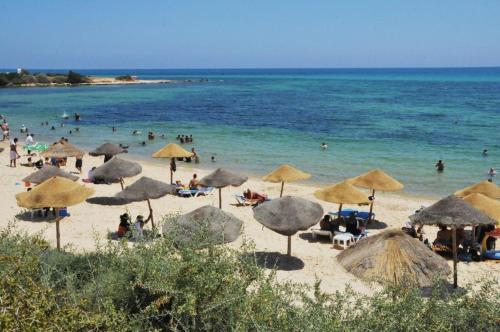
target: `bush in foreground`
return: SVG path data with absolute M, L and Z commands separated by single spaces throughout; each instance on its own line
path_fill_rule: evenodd
M 492 282 L 484 282 L 479 289 L 443 295 L 443 289 L 436 288 L 428 298 L 423 298 L 418 291 L 389 287 L 371 297 L 366 297 L 349 290 L 330 295 L 319 292 L 319 283 L 312 289 L 303 285 L 277 282 L 273 273 L 269 274 L 257 265 L 252 255 L 252 245 L 245 245 L 239 250 L 232 250 L 222 246 L 209 246 L 205 251 L 189 245 L 180 249 L 169 237 L 157 239 L 153 242 L 137 242 L 132 247 L 123 242 L 98 245 L 97 252 L 80 254 L 57 252 L 38 236 L 31 237 L 4 229 L 0 235 L 0 330 L 101 330 L 124 331 L 150 330 L 167 331 L 208 330 L 270 331 L 352 330 L 356 331 L 377 330 L 429 330 L 454 331 L 470 329 L 492 331 L 500 328 L 498 310 L 500 292 Z

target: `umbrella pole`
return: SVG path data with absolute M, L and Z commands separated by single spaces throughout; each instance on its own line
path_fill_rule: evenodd
M 153 231 L 155 228 L 153 214 L 153 212 L 150 201 L 148 198 L 147 201 L 149 209 L 150 216 L 148 217 L 151 219 L 152 227 Z
M 219 188 L 219 207 L 221 210 L 222 206 L 222 202 L 221 189 L 223 188 Z
M 457 276 L 457 251 L 456 232 L 456 226 L 452 226 L 452 239 L 453 259 L 453 287 L 456 288 L 458 287 Z
M 287 252 L 287 256 L 291 256 L 291 236 L 288 236 Z
M 120 183 L 122 191 L 124 188 L 124 182 L 123 178 L 120 178 Z
M 341 203 L 340 202 L 338 213 L 338 219 L 340 219 L 341 215 L 342 208 L 343 204 Z
M 59 209 L 55 209 L 56 217 L 56 236 L 57 250 L 60 251 L 60 225 L 59 223 L 62 218 L 58 217 Z
M 373 207 L 375 196 L 375 189 L 373 189 L 372 194 L 372 199 L 371 201 L 369 215 L 368 222 L 371 222 L 372 220 L 372 215 Z
M 284 181 L 282 181 L 280 195 L 280 199 L 282 197 L 283 193 L 284 185 Z

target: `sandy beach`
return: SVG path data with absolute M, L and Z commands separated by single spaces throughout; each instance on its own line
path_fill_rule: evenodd
M 292 237 L 292 255 L 304 263 L 302 267 L 288 271 L 278 270 L 277 275 L 280 280 L 288 280 L 313 284 L 317 278 L 321 281 L 321 287 L 324 291 L 331 292 L 342 290 L 348 285 L 358 291 L 370 294 L 374 288 L 345 271 L 334 258 L 342 251 L 332 248 L 330 241 L 313 241 L 308 231 L 298 233 Z M 61 240 L 65 250 L 76 251 L 90 251 L 94 249 L 97 241 L 107 241 L 107 232 L 116 231 L 119 221 L 119 215 L 128 211 L 134 219 L 138 214 L 147 215 L 147 203 L 135 203 L 125 206 L 105 207 L 83 203 L 68 209 L 72 215 L 61 222 Z M 280 185 L 264 182 L 257 178 L 251 178 L 239 188 L 226 188 L 222 190 L 223 209 L 232 213 L 244 221 L 243 235 L 229 246 L 239 247 L 245 239 L 255 243 L 256 252 L 269 252 L 286 253 L 286 238 L 264 227 L 253 219 L 251 207 L 238 206 L 234 196 L 247 188 L 268 194 L 272 198 L 279 196 Z M 15 194 L 27 190 L 21 180 L 36 169 L 21 166 L 10 168 L 7 142 L 1 142 L 0 146 L 6 149 L 0 155 L 1 175 L 0 190 L 5 194 L 0 206 L 3 216 L 0 227 L 5 227 L 11 222 L 15 221 L 15 227 L 30 234 L 41 233 L 43 237 L 55 246 L 55 222 L 16 220 L 15 216 L 23 210 L 16 205 Z M 417 208 L 434 203 L 430 199 L 408 196 L 404 192 L 399 194 L 378 193 L 374 210 L 378 219 L 387 224 L 387 228 L 399 228 Z M 218 197 L 215 193 L 206 197 L 186 198 L 169 196 L 152 201 L 156 221 L 161 220 L 162 216 L 175 213 L 183 214 L 205 205 L 218 206 Z M 482 277 L 500 276 L 500 265 L 490 261 L 486 262 L 459 263 L 459 285 Z M 130 184 L 142 175 L 167 182 L 169 178 L 168 161 L 161 163 L 138 159 L 144 168 L 142 174 L 134 178 L 125 179 L 125 184 Z M 302 197 L 320 203 L 326 212 L 338 210 L 338 206 L 314 199 L 313 193 L 318 187 L 312 185 L 286 184 L 284 194 Z M 200 168 L 186 170 L 180 162 L 173 178 L 187 184 L 194 170 L 200 178 L 208 173 L 200 163 Z M 85 184 L 94 188 L 96 196 L 112 195 L 120 190 L 119 184 L 105 185 Z M 86 156 L 83 161 L 83 173 L 80 178 L 85 178 L 89 168 L 103 164 L 103 158 Z M 424 230 L 431 242 L 434 238 L 437 228 L 427 226 Z M 65 171 L 74 171 L 74 158 L 69 158 Z M 123 159 L 134 159 L 133 155 L 121 154 Z M 369 236 L 382 230 L 370 229 Z M 19 161 L 24 162 L 28 157 L 22 157 Z

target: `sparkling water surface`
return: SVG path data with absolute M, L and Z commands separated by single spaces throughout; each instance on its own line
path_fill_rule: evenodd
M 174 142 L 178 134 L 193 134 L 194 144 L 186 144 L 185 148 L 195 147 L 201 157 L 200 167 L 209 168 L 221 166 L 255 175 L 262 175 L 282 163 L 289 163 L 313 174 L 312 182 L 331 184 L 377 167 L 382 168 L 403 182 L 408 193 L 439 197 L 465 186 L 485 179 L 489 167 L 500 169 L 500 68 L 444 69 L 268 69 L 222 70 L 81 70 L 80 73 L 105 76 L 137 75 L 142 79 L 169 79 L 182 81 L 178 83 L 118 86 L 97 86 L 0 89 L 0 113 L 7 116 L 13 133 L 22 138 L 18 130 L 22 123 L 48 143 L 61 136 L 68 136 L 73 143 L 90 149 L 105 141 L 130 144 L 130 153 L 146 157 L 168 142 Z M 64 129 L 60 127 L 63 112 L 71 115 L 77 111 L 82 117 L 81 121 L 66 120 Z M 437 174 L 433 165 L 439 159 L 445 160 L 445 173 Z M 148 130 L 157 133 L 156 141 L 147 141 Z M 324 151 L 318 146 L 325 141 L 330 147 Z M 141 136 L 131 136 L 132 130 L 141 130 Z M 490 150 L 487 158 L 481 154 L 484 148 Z M 216 155 L 217 163 L 209 162 L 212 155 Z M 80 131 L 67 134 L 78 125 Z M 159 139 L 160 133 L 165 133 L 168 139 Z M 49 127 L 39 125 L 44 121 L 49 121 Z M 112 133 L 111 126 L 117 127 L 117 132 Z M 147 142 L 145 148 L 139 144 L 143 141 Z

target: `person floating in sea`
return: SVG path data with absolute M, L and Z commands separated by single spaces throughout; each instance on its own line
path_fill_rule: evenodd
M 79 127 L 75 127 L 75 131 L 78 132 L 79 132 Z
M 55 130 L 55 127 L 53 126 L 51 126 L 51 130 Z
M 143 146 L 146 146 L 146 142 L 144 141 L 143 140 L 140 144 Z
M 155 134 L 153 132 L 149 132 L 148 135 L 148 139 L 150 140 L 154 140 L 155 138 Z
M 493 182 L 494 177 L 498 174 L 497 173 L 495 169 L 496 168 L 490 168 L 488 172 L 488 180 L 489 182 Z
M 75 121 L 80 121 L 80 114 L 79 113 L 75 113 L 74 115 L 75 119 Z
M 482 149 L 484 150 L 482 152 L 483 156 L 488 156 L 488 149 L 484 148 L 486 149 Z
M 139 135 L 141 132 L 137 130 L 133 130 L 132 135 Z
M 437 160 L 439 161 L 435 164 L 435 168 L 436 168 L 438 172 L 443 172 L 445 167 L 445 165 L 443 161 L 441 160 Z
M 328 146 L 324 141 L 322 144 L 321 142 L 320 148 L 324 150 L 325 150 L 329 147 Z
M 212 155 L 211 158 L 211 162 L 216 162 L 216 160 L 215 156 Z

